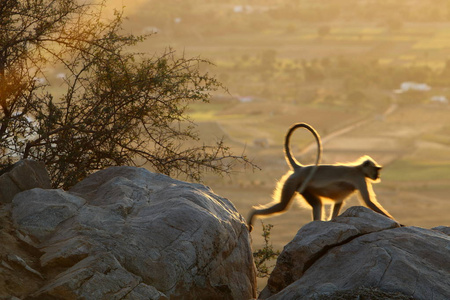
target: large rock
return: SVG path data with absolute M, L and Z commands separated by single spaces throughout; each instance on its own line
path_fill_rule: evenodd
M 401 227 L 395 222 L 364 207 L 352 207 L 343 214 L 330 222 L 312 222 L 304 226 L 284 249 L 268 282 L 267 286 L 259 297 L 263 299 L 314 299 L 338 292 L 367 287 L 375 288 L 385 292 L 399 293 L 419 299 L 450 299 L 450 258 L 449 253 L 450 237 L 446 234 L 447 228 L 441 227 L 431 230 L 414 227 Z
M 51 188 L 51 182 L 44 163 L 31 160 L 21 160 L 6 170 L 3 170 L 0 176 L 0 203 L 10 203 L 17 193 L 34 188 L 40 188 L 47 189 Z
M 45 190 L 37 188 L 18 193 L 13 201 L 13 219 L 20 229 L 28 233 L 41 242 L 53 234 L 60 223 L 76 215 L 81 207 L 85 204 L 86 200 L 82 198 L 71 195 L 60 190 Z
M 93 174 L 69 191 L 35 189 L 18 194 L 13 201 L 13 220 L 20 231 L 38 242 L 41 253 L 40 264 L 44 274 L 52 274 L 40 290 L 33 293 L 33 298 L 42 299 L 220 299 L 249 299 L 255 296 L 256 279 L 248 232 L 245 222 L 231 202 L 214 194 L 210 189 L 202 185 L 186 183 L 142 169 L 130 167 L 113 167 Z

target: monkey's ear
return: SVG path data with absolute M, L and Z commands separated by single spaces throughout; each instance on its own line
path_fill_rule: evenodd
M 362 165 L 365 167 L 368 167 L 372 165 L 372 161 L 368 160 L 365 160 Z

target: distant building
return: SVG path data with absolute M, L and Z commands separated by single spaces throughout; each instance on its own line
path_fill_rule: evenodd
M 236 13 L 252 13 L 253 11 L 253 7 L 249 5 L 236 5 L 235 7 L 234 5 L 233 11 Z
M 398 94 L 400 94 L 409 91 L 427 91 L 431 90 L 431 87 L 425 83 L 405 82 L 404 82 L 400 84 L 400 89 L 395 90 L 394 92 Z
M 147 26 L 142 29 L 142 33 L 145 34 L 155 34 L 160 32 L 160 29 L 154 26 Z
M 441 95 L 439 96 L 434 96 L 430 98 L 430 101 L 434 103 L 448 104 L 449 101 L 448 100 L 446 96 Z
M 247 103 L 252 102 L 254 101 L 254 97 L 250 96 L 241 96 L 243 97 L 238 97 L 238 100 L 242 103 Z

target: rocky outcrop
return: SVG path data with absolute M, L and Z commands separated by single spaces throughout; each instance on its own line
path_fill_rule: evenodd
M 12 203 L 0 203 L 0 299 L 71 299 L 250 299 L 255 297 L 255 272 L 247 227 L 244 220 L 230 201 L 216 195 L 207 187 L 175 180 L 143 169 L 130 167 L 113 167 L 93 174 L 68 191 L 50 189 L 48 177 L 39 164 L 27 161 L 16 165 L 1 176 L 0 193 L 13 197 Z M 414 227 L 402 227 L 396 222 L 362 207 L 353 207 L 330 222 L 312 222 L 304 226 L 282 252 L 266 287 L 260 295 L 260 299 L 356 299 L 360 295 L 368 295 L 367 299 L 450 299 L 450 286 L 449 227 L 441 226 L 430 230 Z
M 29 247 L 36 247 L 39 251 L 39 272 L 45 280 L 29 297 L 39 299 L 249 299 L 255 296 L 255 273 L 248 233 L 244 220 L 231 202 L 214 194 L 210 189 L 202 185 L 182 182 L 138 168 L 130 167 L 112 167 L 94 174 L 78 184 L 69 191 L 36 188 L 17 194 L 12 203 L 12 218 L 15 226 L 29 241 Z
M 22 191 L 25 191 L 34 188 L 40 188 L 47 189 L 51 188 L 51 183 L 46 169 L 44 163 L 31 160 L 22 160 L 5 170 L 2 170 L 0 174 L 0 203 L 10 203 L 16 194 Z
M 448 227 L 439 227 L 434 230 L 412 227 L 403 227 L 391 220 L 364 207 L 352 207 L 340 216 L 329 222 L 312 222 L 304 226 L 284 249 L 280 255 L 266 287 L 259 297 L 263 299 L 324 299 L 336 293 L 364 287 L 375 288 L 385 292 L 399 293 L 417 299 L 450 299 L 450 264 Z

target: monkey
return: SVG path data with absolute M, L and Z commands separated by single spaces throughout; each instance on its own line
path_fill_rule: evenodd
M 271 205 L 274 202 L 262 207 L 253 207 L 248 218 L 248 225 L 249 231 L 252 231 L 254 217 L 258 215 L 265 216 L 284 212 L 287 208 L 296 193 L 302 196 L 312 208 L 312 217 L 313 221 L 322 220 L 323 208 L 324 203 L 331 202 L 332 206 L 331 218 L 335 218 L 339 213 L 344 201 L 355 192 L 359 190 L 359 198 L 368 207 L 374 211 L 394 220 L 395 220 L 377 201 L 372 187 L 372 183 L 376 183 L 380 181 L 380 171 L 383 167 L 377 164 L 370 156 L 363 156 L 356 161 L 351 163 L 333 164 L 328 165 L 320 164 L 322 153 L 322 145 L 320 136 L 313 127 L 305 123 L 296 123 L 290 127 L 285 137 L 284 146 L 285 158 L 291 169 L 281 179 L 278 183 L 273 196 L 275 204 Z M 292 134 L 296 129 L 301 127 L 310 131 L 315 137 L 317 144 L 317 157 L 314 165 L 302 165 L 292 156 L 290 148 L 290 138 Z

